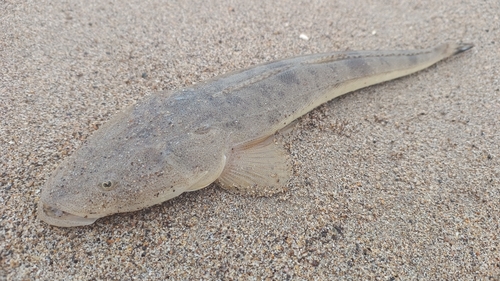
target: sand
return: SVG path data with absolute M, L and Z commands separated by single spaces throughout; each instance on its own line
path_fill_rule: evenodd
M 500 280 L 500 29 L 500 2 L 495 0 L 477 1 L 368 1 L 268 1 L 263 4 L 237 0 L 229 1 L 0 1 L 0 280 L 293 280 Z M 141 211 L 106 217 L 87 227 L 56 228 L 36 219 L 36 206 L 44 183 L 61 160 L 75 151 L 96 128 L 121 109 L 155 91 L 178 89 L 236 69 L 291 56 L 335 50 L 406 49 L 429 47 L 447 40 L 475 43 L 475 48 L 408 77 L 360 90 L 330 102 L 302 118 L 286 140 L 293 160 L 294 175 L 287 192 L 268 198 L 249 198 L 231 194 L 213 185 Z

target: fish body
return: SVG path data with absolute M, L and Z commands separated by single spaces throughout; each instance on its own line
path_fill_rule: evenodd
M 275 134 L 312 109 L 334 98 L 357 89 L 410 74 L 425 68 L 445 58 L 469 49 L 473 45 L 446 43 L 433 48 L 409 51 L 358 51 L 307 55 L 260 65 L 216 78 L 192 87 L 170 92 L 163 92 L 151 95 L 122 111 L 101 127 L 72 155 L 59 166 L 43 188 L 38 209 L 39 218 L 50 224 L 65 227 L 91 224 L 98 218 L 117 213 L 134 211 L 166 201 L 188 191 L 197 190 L 216 182 L 223 188 L 242 194 L 267 195 L 282 191 L 291 175 L 286 152 L 281 144 L 274 139 Z

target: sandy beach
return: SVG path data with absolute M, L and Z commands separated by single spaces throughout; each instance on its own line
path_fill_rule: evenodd
M 500 280 L 500 2 L 496 0 L 473 1 L 377 1 L 273 1 L 93 1 L 0 1 L 0 280 Z M 293 177 L 286 192 L 262 199 L 232 194 L 214 185 L 140 211 L 104 217 L 88 227 L 56 228 L 38 220 L 35 213 L 43 185 L 60 162 L 74 152 L 98 127 L 122 109 L 152 93 L 182 88 L 240 68 L 293 56 L 330 51 L 427 48 L 446 41 L 474 43 L 474 48 L 415 74 L 347 94 L 320 107 L 303 117 L 285 140 L 293 162 Z

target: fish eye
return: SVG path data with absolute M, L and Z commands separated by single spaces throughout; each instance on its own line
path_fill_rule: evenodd
M 109 181 L 102 182 L 99 186 L 102 190 L 107 191 L 109 191 L 115 188 L 116 187 L 116 183 L 112 181 L 108 180 Z

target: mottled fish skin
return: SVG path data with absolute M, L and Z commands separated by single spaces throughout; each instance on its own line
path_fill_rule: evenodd
M 213 79 L 193 87 L 167 93 L 163 92 L 152 95 L 121 112 L 100 128 L 72 155 L 59 166 L 43 188 L 38 209 L 39 218 L 50 224 L 63 227 L 92 224 L 96 219 L 116 213 L 133 211 L 157 204 L 177 196 L 186 191 L 197 190 L 217 181 L 224 188 L 245 194 L 265 195 L 279 191 L 286 183 L 290 174 L 283 148 L 272 140 L 275 133 L 314 108 L 338 96 L 364 87 L 410 74 L 430 66 L 443 59 L 471 48 L 471 44 L 446 43 L 433 48 L 409 51 L 378 51 L 338 52 L 309 55 L 268 63 Z

